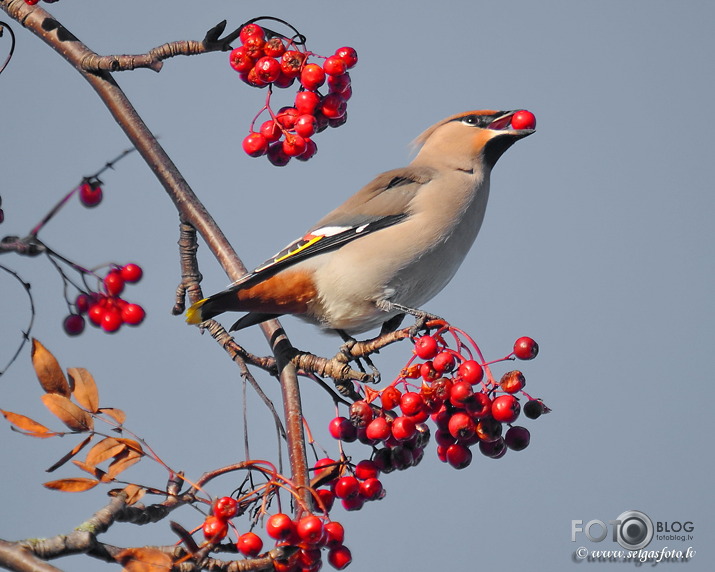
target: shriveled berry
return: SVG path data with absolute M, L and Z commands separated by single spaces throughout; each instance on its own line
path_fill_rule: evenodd
M 357 427 L 366 426 L 373 418 L 373 411 L 369 404 L 364 399 L 353 403 L 350 407 L 350 421 Z
M 467 401 L 464 406 L 466 411 L 475 419 L 478 420 L 490 415 L 492 402 L 490 398 L 486 393 L 480 392 L 476 392 L 471 400 Z
M 476 433 L 481 441 L 491 442 L 500 438 L 502 433 L 502 424 L 491 417 L 487 417 L 477 422 Z
M 531 419 L 536 419 L 541 416 L 544 412 L 544 406 L 542 402 L 538 400 L 529 400 L 525 405 L 523 409 L 525 416 Z
M 525 386 L 526 382 L 524 375 L 519 370 L 516 370 L 505 373 L 502 377 L 499 383 L 503 391 L 512 394 L 518 392 Z

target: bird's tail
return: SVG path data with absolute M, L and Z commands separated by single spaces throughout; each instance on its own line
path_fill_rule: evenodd
M 209 298 L 205 298 L 197 302 L 187 309 L 186 314 L 186 322 L 189 324 L 198 324 L 202 322 L 206 319 L 209 319 L 203 317 L 203 308 L 209 300 Z
M 186 322 L 189 324 L 197 324 L 214 317 L 228 310 L 232 309 L 229 303 L 235 300 L 235 291 L 227 290 L 213 295 L 207 298 L 200 300 L 187 309 L 186 314 Z

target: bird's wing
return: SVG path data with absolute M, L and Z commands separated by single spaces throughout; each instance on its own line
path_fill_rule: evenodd
M 286 268 L 311 257 L 336 248 L 366 235 L 399 223 L 409 216 L 409 204 L 421 186 L 433 177 L 431 169 L 415 169 L 410 167 L 389 171 L 380 175 L 343 204 L 323 218 L 304 236 L 294 241 L 254 270 L 230 286 L 229 290 L 243 289 L 270 277 Z

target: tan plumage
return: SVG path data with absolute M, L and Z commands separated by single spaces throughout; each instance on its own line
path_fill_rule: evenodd
M 382 173 L 313 226 L 303 238 L 293 243 L 271 260 L 224 291 L 198 302 L 187 311 L 187 322 L 197 323 L 226 311 L 246 311 L 250 313 L 235 324 L 234 330 L 286 313 L 297 315 L 324 328 L 359 333 L 381 325 L 397 315 L 407 312 L 418 314 L 420 308 L 449 282 L 464 259 L 481 227 L 488 198 L 490 172 L 500 155 L 517 140 L 533 133 L 533 129 L 516 130 L 509 127 L 513 113 L 487 110 L 462 113 L 443 120 L 423 132 L 415 141 L 421 148 L 409 166 Z

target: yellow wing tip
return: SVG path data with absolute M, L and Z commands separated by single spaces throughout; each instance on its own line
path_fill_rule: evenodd
M 189 324 L 198 324 L 204 321 L 201 315 L 201 309 L 203 305 L 207 302 L 208 298 L 205 298 L 195 303 L 187 309 L 186 314 L 186 322 Z

